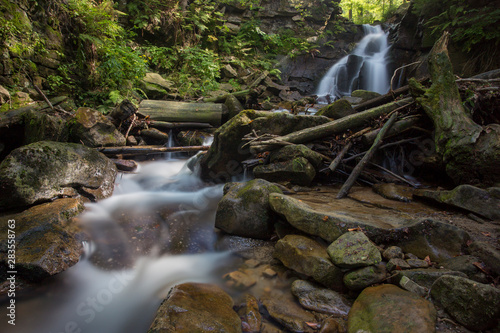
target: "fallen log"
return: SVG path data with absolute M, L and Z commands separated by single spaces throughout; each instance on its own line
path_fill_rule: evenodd
M 227 109 L 224 104 L 208 103 L 192 103 L 171 101 L 149 100 L 143 100 L 140 104 L 137 112 L 144 116 L 148 116 L 150 120 L 156 121 L 175 122 L 190 122 L 207 123 L 217 127 L 221 125 L 223 116 L 227 113 Z
M 362 103 L 355 106 L 352 108 L 357 112 L 358 112 L 366 110 L 382 105 L 386 104 L 392 101 L 397 97 L 407 93 L 409 90 L 409 86 L 407 85 L 402 87 L 401 87 L 388 93 Z
M 151 129 L 144 129 L 139 132 L 139 135 L 155 140 L 162 140 L 166 142 L 169 138 L 169 136 L 168 134 L 158 130 L 158 129 L 153 128 Z
M 169 129 L 167 130 L 174 129 L 203 129 L 210 128 L 214 127 L 211 124 L 198 122 L 174 122 L 154 121 L 154 120 L 149 122 L 149 126 L 152 127 L 160 129 Z
M 356 166 L 351 173 L 349 177 L 340 190 L 336 197 L 337 199 L 341 199 L 346 196 L 356 180 L 359 176 L 363 170 L 366 165 L 370 160 L 373 156 L 382 143 L 384 137 L 397 118 L 397 112 L 394 112 L 389 119 L 384 125 L 378 134 L 372 146 L 362 159 Z
M 176 147 L 154 146 L 124 146 L 122 147 L 113 147 L 95 148 L 100 152 L 106 155 L 140 155 L 157 154 L 173 152 L 189 152 L 204 151 L 208 150 L 211 146 L 194 146 Z
M 329 166 L 329 168 L 332 172 L 335 171 L 335 170 L 341 162 L 346 153 L 347 153 L 352 146 L 353 145 L 352 141 L 349 141 L 343 148 L 342 150 L 335 158 Z
M 251 150 L 254 153 L 275 149 L 282 146 L 283 142 L 296 144 L 303 143 L 329 136 L 352 129 L 363 126 L 367 122 L 387 113 L 404 108 L 411 104 L 414 100 L 410 97 L 394 102 L 393 102 L 371 109 L 341 118 L 337 120 L 320 125 L 295 132 L 268 140 L 259 142 L 254 142 L 250 144 Z
M 389 131 L 385 137 L 389 137 L 397 135 L 407 130 L 416 125 L 421 121 L 422 117 L 417 115 L 415 116 L 410 116 L 402 119 L 394 123 Z M 377 135 L 380 131 L 380 128 L 375 130 L 371 131 L 362 135 L 361 138 L 362 143 L 366 145 L 371 145 L 374 141 Z
M 426 113 L 433 122 L 435 130 L 435 142 L 436 150 L 441 157 L 445 165 L 447 174 L 458 184 L 480 182 L 486 184 L 494 184 L 500 181 L 500 134 L 500 126 L 496 124 L 491 124 L 483 127 L 474 122 L 467 113 L 462 103 L 450 60 L 448 55 L 447 46 L 449 38 L 449 33 L 444 33 L 434 46 L 429 55 L 429 70 L 432 81 L 431 87 L 427 90 L 415 80 L 410 80 L 410 85 L 414 95 L 421 95 L 415 99 L 423 108 Z

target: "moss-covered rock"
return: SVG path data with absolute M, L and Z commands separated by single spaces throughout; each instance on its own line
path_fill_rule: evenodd
M 23 119 L 25 130 L 25 144 L 28 144 L 40 141 L 56 141 L 63 142 L 68 140 L 69 132 L 65 121 L 61 117 L 53 116 L 43 112 L 30 110 L 23 115 Z
M 316 116 L 324 116 L 329 118 L 338 119 L 355 113 L 349 101 L 345 99 L 339 99 L 333 103 L 323 107 L 316 112 Z
M 380 252 L 378 249 L 363 232 L 348 232 L 338 238 L 328 246 L 327 251 L 333 263 L 339 267 L 348 268 L 353 268 L 369 266 L 379 264 L 382 260 Z
M 356 90 L 352 92 L 351 95 L 353 97 L 361 98 L 363 103 L 364 102 L 365 102 L 378 97 L 381 96 L 379 93 L 370 91 L 362 90 Z
M 181 131 L 177 134 L 176 138 L 176 142 L 181 146 L 202 146 L 205 141 L 205 140 L 211 136 L 210 134 L 205 132 L 194 130 L 188 130 L 186 131 Z
M 261 297 L 262 304 L 269 314 L 270 317 L 280 324 L 284 326 L 286 332 L 295 332 L 299 333 L 304 331 L 308 323 L 315 321 L 315 317 L 311 312 L 307 311 L 303 308 L 293 299 L 291 295 L 269 294 Z
M 237 115 L 240 112 L 244 110 L 243 106 L 240 102 L 236 97 L 232 95 L 228 95 L 226 98 L 224 105 L 225 104 L 228 110 L 228 119 L 230 119 Z
M 68 122 L 70 137 L 70 139 L 74 142 L 82 143 L 90 147 L 113 146 L 125 146 L 126 142 L 125 138 L 107 118 L 98 111 L 90 108 L 80 107 L 76 112 L 74 118 Z
M 316 284 L 303 280 L 297 280 L 292 283 L 291 290 L 294 295 L 298 298 L 300 304 L 305 308 L 310 310 L 328 314 L 341 317 L 347 316 L 351 307 L 351 303 L 343 296 L 339 293 Z
M 475 331 L 482 331 L 496 326 L 500 317 L 500 290 L 487 284 L 483 284 L 462 277 L 446 275 L 441 277 L 432 285 L 431 294 L 433 298 L 438 301 L 453 318 L 455 320 L 469 329 Z
M 435 326 L 437 318 L 437 313 L 432 303 L 410 292 L 401 289 L 393 285 L 384 284 L 379 286 L 366 288 L 357 298 L 352 307 L 348 317 L 348 333 L 365 332 L 393 332 L 424 333 L 435 332 Z
M 345 274 L 343 280 L 344 283 L 348 289 L 353 290 L 361 290 L 374 284 L 380 283 L 386 279 L 386 267 L 382 264 L 374 265 L 361 268 Z
M 6 236 L 11 221 L 15 221 L 16 243 L 16 268 L 8 267 L 8 238 L 4 237 L 0 242 L 0 276 L 4 278 L 7 271 L 17 270 L 18 276 L 30 281 L 37 281 L 63 271 L 77 263 L 83 251 L 82 242 L 82 233 L 76 222 L 72 218 L 84 209 L 80 200 L 71 198 L 65 198 L 33 207 L 17 214 L 2 217 L 0 224 L 0 233 Z
M 343 290 L 342 280 L 343 274 L 341 270 L 333 264 L 326 251 L 326 247 L 315 241 L 307 237 L 296 235 L 288 235 L 278 241 L 275 247 L 275 257 L 281 261 L 285 266 L 305 275 L 310 276 L 315 280 L 325 286 L 334 290 Z
M 253 172 L 255 176 L 261 178 L 274 182 L 289 182 L 293 184 L 305 186 L 309 186 L 316 175 L 316 170 L 306 158 L 302 157 L 296 157 L 291 160 L 282 162 L 277 162 L 266 165 L 260 165 L 254 168 Z
M 310 149 L 301 143 L 297 145 L 288 145 L 278 150 L 274 151 L 270 154 L 270 163 L 289 161 L 299 157 L 305 158 L 317 169 L 320 165 L 324 156 Z
M 464 273 L 447 269 L 441 269 L 430 268 L 426 269 L 413 269 L 401 271 L 397 271 L 397 274 L 393 278 L 393 280 L 397 285 L 403 276 L 408 278 L 423 287 L 430 289 L 433 284 L 436 280 L 442 276 L 447 275 L 457 276 L 466 278 L 467 277 Z
M 275 192 L 282 192 L 277 186 L 262 179 L 255 179 L 245 183 L 240 183 L 227 186 L 224 197 L 219 202 L 216 215 L 215 226 L 220 229 L 230 234 L 246 237 L 262 239 L 268 239 L 272 236 L 274 228 L 274 220 L 272 217 L 272 212 L 269 206 L 269 194 Z
M 161 305 L 152 324 L 148 331 L 149 333 L 172 332 L 186 333 L 199 332 L 207 332 L 238 333 L 242 332 L 241 325 L 241 321 L 237 313 L 233 309 L 233 302 L 230 296 L 219 287 L 215 285 L 194 283 L 187 283 L 176 286 L 170 293 L 168 297 Z
M 0 209 L 6 209 L 27 206 L 65 196 L 75 196 L 81 194 L 93 200 L 110 196 L 113 192 L 115 176 L 117 172 L 113 162 L 100 153 L 93 149 L 78 144 L 41 141 L 13 150 L 0 165 Z

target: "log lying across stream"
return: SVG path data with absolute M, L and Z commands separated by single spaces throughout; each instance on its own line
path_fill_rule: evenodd
M 222 124 L 222 120 L 227 111 L 225 104 L 209 103 L 194 103 L 158 100 L 143 100 L 140 104 L 137 112 L 144 116 L 149 116 L 149 119 L 154 121 L 173 122 L 187 122 L 206 123 L 215 126 L 219 126 Z
M 140 155 L 157 154 L 173 152 L 191 152 L 204 151 L 208 150 L 211 146 L 191 146 L 177 147 L 173 147 L 157 146 L 152 145 L 148 146 L 131 146 L 115 147 L 111 147 L 97 148 L 98 151 L 106 155 L 133 155 L 137 156 Z

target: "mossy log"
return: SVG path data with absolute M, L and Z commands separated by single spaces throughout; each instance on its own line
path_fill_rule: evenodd
M 169 147 L 153 145 L 148 146 L 127 146 L 117 147 L 95 148 L 100 152 L 106 155 L 131 155 L 135 156 L 140 155 L 159 154 L 171 152 L 191 152 L 204 151 L 208 150 L 211 146 L 195 146 L 173 147 Z
M 413 116 L 410 116 L 402 119 L 393 124 L 389 131 L 386 135 L 386 138 L 400 134 L 405 131 L 411 128 L 421 122 L 422 116 L 417 115 Z M 364 134 L 363 134 L 361 138 L 362 142 L 366 145 L 370 145 L 374 142 L 377 135 L 380 131 L 380 129 L 377 129 Z
M 150 117 L 148 118 L 155 121 L 176 122 L 190 122 L 207 123 L 216 126 L 220 126 L 227 109 L 224 104 L 208 103 L 194 103 L 154 100 L 144 100 L 139 104 L 138 113 Z
M 295 143 L 293 144 L 303 143 L 329 136 L 349 130 L 364 126 L 367 122 L 397 109 L 403 108 L 413 102 L 413 98 L 410 97 L 394 102 L 341 118 L 337 120 L 313 127 L 294 132 L 284 136 L 278 137 L 265 141 L 252 143 L 251 148 L 252 152 L 260 152 L 275 149 L 281 147 L 285 141 L 285 143 Z
M 445 33 L 436 43 L 430 53 L 428 61 L 432 84 L 429 89 L 425 89 L 413 79 L 409 82 L 414 95 L 420 95 L 416 99 L 433 122 L 435 129 L 435 148 L 442 158 L 445 165 L 447 174 L 457 183 L 495 183 L 500 181 L 500 134 L 500 125 L 493 124 L 483 127 L 475 123 L 468 115 L 462 103 L 456 83 L 447 49 L 449 34 Z

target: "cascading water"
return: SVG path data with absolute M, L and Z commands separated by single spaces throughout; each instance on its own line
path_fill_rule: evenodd
M 320 103 L 328 103 L 343 96 L 350 96 L 353 90 L 360 89 L 377 92 L 383 94 L 387 93 L 389 89 L 389 76 L 387 66 L 387 55 L 390 48 L 388 41 L 388 34 L 384 32 L 380 26 L 363 25 L 365 36 L 359 43 L 353 52 L 340 60 L 331 67 L 322 79 L 317 90 L 316 94 Z
M 49 333 L 70 332 L 93 333 L 127 333 L 146 332 L 160 303 L 170 288 L 182 282 L 216 282 L 216 270 L 231 262 L 229 253 L 214 253 L 216 237 L 214 226 L 216 207 L 222 195 L 222 185 L 208 187 L 186 167 L 186 160 L 170 160 L 142 164 L 138 173 L 118 175 L 113 196 L 97 203 L 88 204 L 86 212 L 78 218 L 90 235 L 91 240 L 86 247 L 86 254 L 77 265 L 45 282 L 46 290 L 36 297 L 21 298 L 16 301 L 18 320 L 14 331 L 10 327 L 4 328 L 5 320 L 0 323 L 0 331 L 31 333 L 38 332 Z

